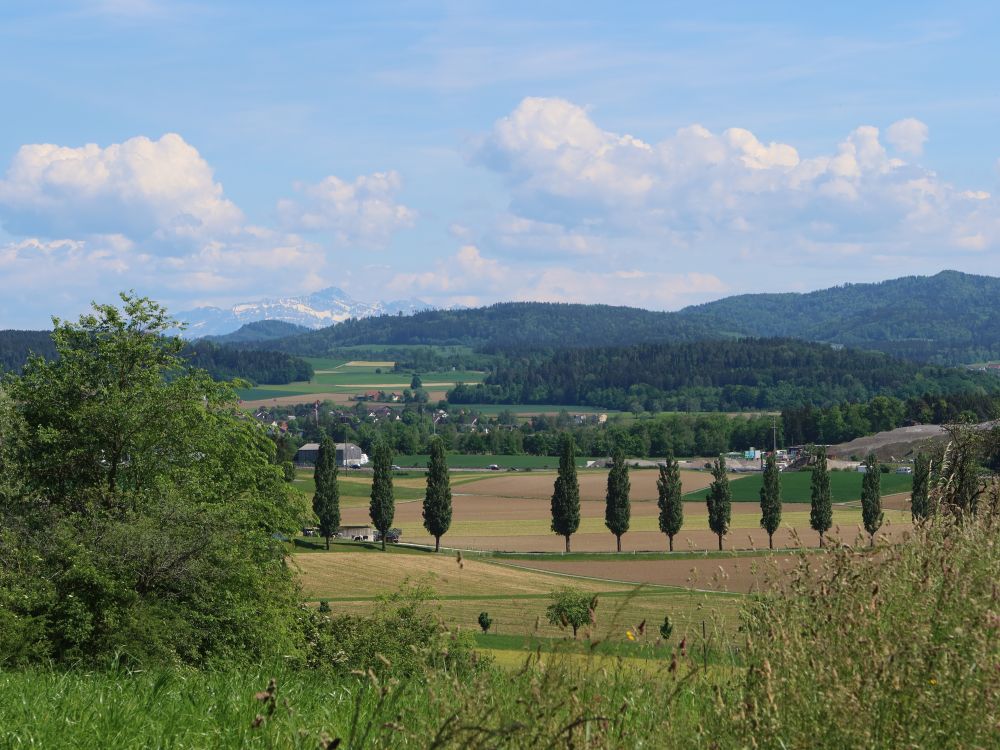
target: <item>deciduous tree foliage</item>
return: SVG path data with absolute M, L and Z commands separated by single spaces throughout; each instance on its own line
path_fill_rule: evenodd
M 328 436 L 324 436 L 321 442 L 314 473 L 315 489 L 312 506 L 319 523 L 320 534 L 325 538 L 326 548 L 330 549 L 330 538 L 337 533 L 340 526 L 340 504 L 338 478 L 338 469 L 336 457 L 336 445 Z
M 272 462 L 274 447 L 259 425 L 238 410 L 232 389 L 187 366 L 180 357 L 183 342 L 163 335 L 173 324 L 162 307 L 145 298 L 122 294 L 122 306 L 99 305 L 75 323 L 56 320 L 52 337 L 58 356 L 51 360 L 29 359 L 21 376 L 6 376 L 0 398 L 0 664 L 47 661 L 96 663 L 114 654 L 131 661 L 200 664 L 295 656 L 299 648 L 295 585 L 276 537 L 292 533 L 306 513 Z
M 761 515 L 760 526 L 767 532 L 769 539 L 769 548 L 773 550 L 773 534 L 780 526 L 782 507 L 780 477 L 774 453 L 772 452 L 766 459 L 760 496 Z
M 673 538 L 682 529 L 683 521 L 682 485 L 679 465 L 672 453 L 668 453 L 665 462 L 659 466 L 659 476 L 657 482 L 659 515 L 658 519 L 660 531 L 668 536 L 669 550 L 673 552 Z
M 441 537 L 447 532 L 450 527 L 452 516 L 452 496 L 448 468 L 443 443 L 440 439 L 435 439 L 432 443 L 427 475 L 426 492 L 423 504 L 423 513 L 424 527 L 435 539 L 435 551 L 439 550 Z
M 547 607 L 546 614 L 549 622 L 562 628 L 571 627 L 575 640 L 579 628 L 593 621 L 598 602 L 597 596 L 588 592 L 573 588 L 563 588 L 551 593 L 552 603 Z
M 819 533 L 820 547 L 824 545 L 824 535 L 832 527 L 832 499 L 826 449 L 823 445 L 816 448 L 816 461 L 811 478 L 811 492 L 810 527 Z
M 863 525 L 870 536 L 872 546 L 874 546 L 874 536 L 881 527 L 884 519 L 884 515 L 881 506 L 881 492 L 880 487 L 881 479 L 880 466 L 875 454 L 869 454 L 864 464 L 866 469 L 862 484 L 861 500 Z
M 564 433 L 561 438 L 561 450 L 559 468 L 551 501 L 552 531 L 565 537 L 565 552 L 570 552 L 570 537 L 578 530 L 580 523 L 580 505 L 579 486 L 576 469 L 574 443 L 571 435 Z
M 391 471 L 392 455 L 390 447 L 383 441 L 379 440 L 375 443 L 373 459 L 373 478 L 370 499 L 370 518 L 376 529 L 380 532 L 383 552 L 386 546 L 386 535 L 391 528 L 394 518 L 394 495 Z
M 709 527 L 718 537 L 719 550 L 723 550 L 723 538 L 728 532 L 731 521 L 731 508 L 732 502 L 725 458 L 721 456 L 715 460 L 712 470 L 713 479 L 706 497 Z
M 605 526 L 616 536 L 617 551 L 621 553 L 621 537 L 630 528 L 630 483 L 624 453 L 619 447 L 614 452 L 607 482 L 606 501 Z

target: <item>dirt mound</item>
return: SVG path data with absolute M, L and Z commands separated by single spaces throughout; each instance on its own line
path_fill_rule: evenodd
M 873 435 L 860 438 L 828 448 L 828 455 L 834 458 L 847 459 L 854 455 L 863 460 L 869 453 L 874 452 L 879 459 L 885 461 L 898 461 L 913 457 L 921 447 L 931 442 L 944 440 L 947 436 L 946 429 L 938 425 L 914 425 L 877 433 Z

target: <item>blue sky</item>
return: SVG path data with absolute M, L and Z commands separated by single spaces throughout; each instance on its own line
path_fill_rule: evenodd
M 45 327 L 49 314 L 76 316 L 91 299 L 108 300 L 127 287 L 164 301 L 174 310 L 342 287 L 361 300 L 419 298 L 438 304 L 477 304 L 510 299 L 594 301 L 670 309 L 739 292 L 801 290 L 951 268 L 1000 275 L 1000 94 L 995 51 L 1000 12 L 994 3 L 790 3 L 170 2 L 159 0 L 32 2 L 13 0 L 0 5 L 0 327 Z

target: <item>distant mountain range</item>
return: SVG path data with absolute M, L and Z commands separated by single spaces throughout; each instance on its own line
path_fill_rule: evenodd
M 319 329 L 353 318 L 364 318 L 383 315 L 409 315 L 432 307 L 418 299 L 401 300 L 386 302 L 365 302 L 357 300 L 337 287 L 330 287 L 312 294 L 294 297 L 276 298 L 240 303 L 228 308 L 202 307 L 177 313 L 175 318 L 188 324 L 182 335 L 188 338 L 198 338 L 208 336 L 219 336 L 236 331 L 246 324 L 261 321 L 279 321 L 310 329 Z
M 656 312 L 634 308 L 599 305 L 541 303 L 505 303 L 474 309 L 421 311 L 411 315 L 373 317 L 249 345 L 280 350 L 303 356 L 322 356 L 339 347 L 362 345 L 463 345 L 483 349 L 538 347 L 554 348 L 622 345 L 747 337 L 786 337 L 884 352 L 915 361 L 939 364 L 960 364 L 1000 358 L 1000 278 L 945 271 L 930 277 L 913 276 L 872 284 L 850 284 L 808 293 L 752 294 L 736 296 L 674 312 Z

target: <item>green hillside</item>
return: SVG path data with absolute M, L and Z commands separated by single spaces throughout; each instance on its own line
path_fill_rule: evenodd
M 699 324 L 722 335 L 784 336 L 879 350 L 908 359 L 946 364 L 956 364 L 994 359 L 1000 356 L 1000 278 L 944 271 L 930 277 L 911 276 L 873 284 L 850 284 L 808 293 L 762 294 L 739 295 L 682 310 L 677 314 L 692 324 Z

